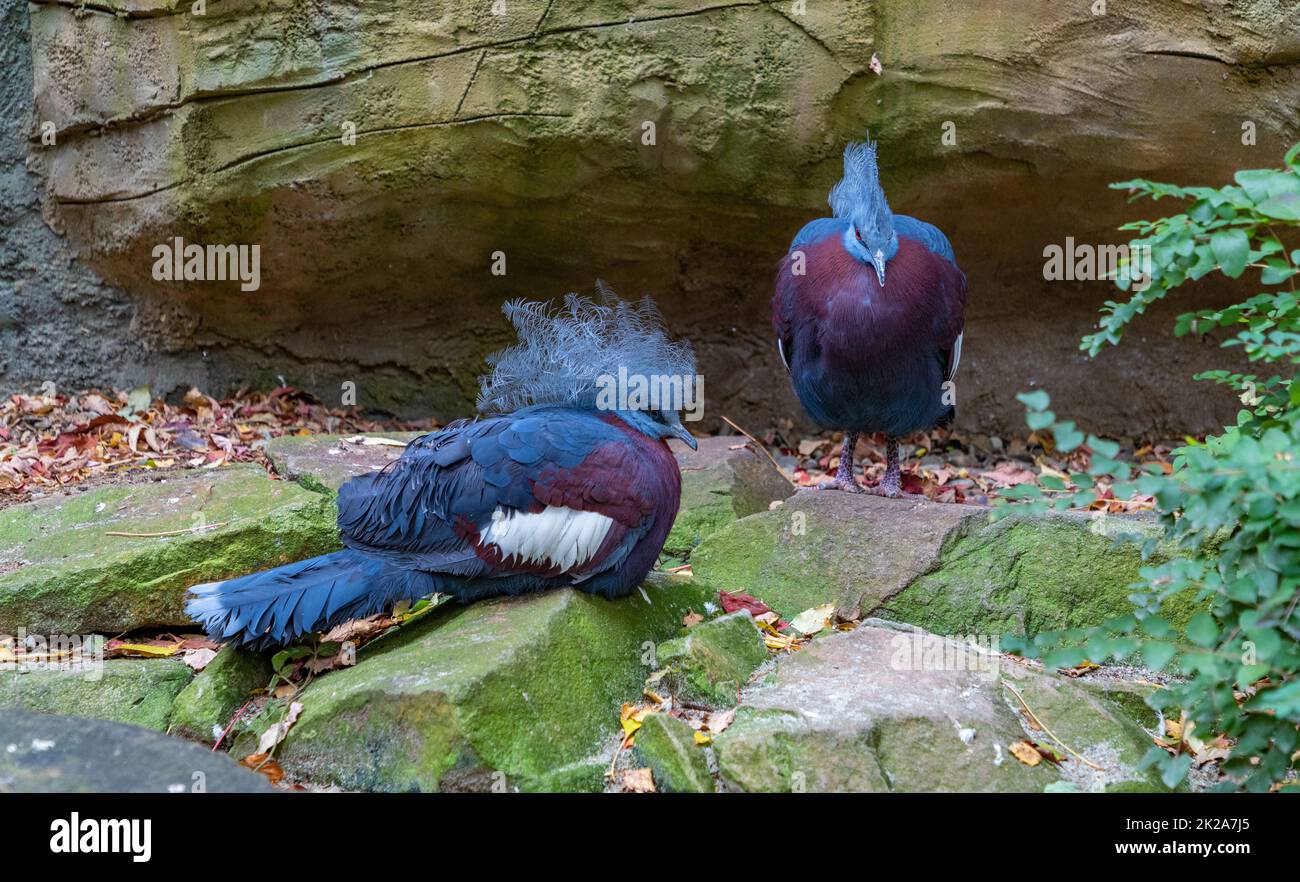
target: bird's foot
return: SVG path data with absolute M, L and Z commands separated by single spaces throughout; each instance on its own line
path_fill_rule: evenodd
M 865 492 L 887 498 L 909 500 L 924 500 L 929 498 L 923 494 L 913 493 L 905 491 L 898 487 L 889 488 L 882 485 L 873 486 L 865 488 Z
M 861 485 L 853 478 L 846 478 L 842 476 L 837 476 L 829 480 L 817 484 L 802 488 L 800 489 L 809 490 L 837 490 L 850 493 L 861 493 L 866 492 L 866 488 Z
M 913 493 L 903 490 L 901 476 L 900 474 L 887 472 L 877 485 L 866 488 L 867 492 L 887 498 L 896 499 L 919 500 L 927 498 L 922 494 Z

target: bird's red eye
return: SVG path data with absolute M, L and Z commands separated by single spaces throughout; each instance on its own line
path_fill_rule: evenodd
M 855 234 L 857 238 L 861 243 L 862 239 L 861 233 L 859 229 L 855 228 Z

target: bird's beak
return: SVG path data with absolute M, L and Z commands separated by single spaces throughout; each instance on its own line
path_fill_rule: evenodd
M 880 286 L 883 288 L 885 284 L 885 261 L 883 251 L 878 249 L 871 258 L 877 274 Z
M 671 428 L 673 436 L 684 442 L 693 450 L 698 450 L 698 442 L 686 427 L 679 422 Z

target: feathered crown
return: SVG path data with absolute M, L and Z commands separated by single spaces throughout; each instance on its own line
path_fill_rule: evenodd
M 548 404 L 595 407 L 600 376 L 618 376 L 621 367 L 631 376 L 695 376 L 694 352 L 689 344 L 668 339 L 661 313 L 648 297 L 634 304 L 620 300 L 601 282 L 597 282 L 599 302 L 573 294 L 566 295 L 563 307 L 553 310 L 548 302 L 516 300 L 503 305 L 503 311 L 516 330 L 518 343 L 488 357 L 489 373 L 481 378 L 477 407 L 481 413 L 508 412 L 531 405 Z
M 844 174 L 841 180 L 832 187 L 828 197 L 828 202 L 835 217 L 859 220 L 871 218 L 882 220 L 891 216 L 884 192 L 880 184 L 877 160 L 877 144 L 868 138 L 864 141 L 851 143 L 846 146 L 843 157 L 844 165 Z

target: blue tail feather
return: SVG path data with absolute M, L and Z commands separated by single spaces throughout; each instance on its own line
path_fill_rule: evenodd
M 383 612 L 400 600 L 414 600 L 439 590 L 434 577 L 428 573 L 404 569 L 348 549 L 234 579 L 194 586 L 185 607 L 187 614 L 202 625 L 211 638 L 220 641 L 232 640 L 261 647 L 283 644 L 308 633 L 325 630 L 341 622 Z

